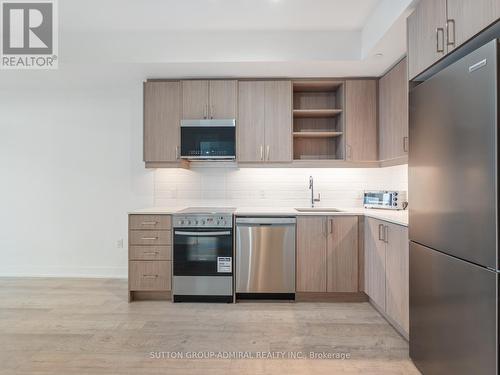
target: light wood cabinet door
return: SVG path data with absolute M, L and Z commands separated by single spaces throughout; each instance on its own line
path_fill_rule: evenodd
M 407 26 L 408 42 L 407 40 L 409 78 L 412 79 L 436 62 L 440 58 L 445 55 L 447 49 L 446 42 L 446 0 L 421 0 L 414 11 L 407 19 Z
M 386 298 L 386 268 L 385 264 L 386 254 L 386 246 L 382 239 L 384 227 L 384 222 L 370 218 L 365 218 L 365 242 L 364 240 L 365 250 L 364 258 L 365 266 L 365 292 L 381 309 L 385 311 L 386 306 L 385 302 Z
M 209 117 L 209 81 L 205 80 L 186 80 L 182 82 L 182 119 L 204 119 Z
M 265 160 L 271 162 L 292 162 L 292 90 L 291 81 L 267 81 L 265 84 Z
M 212 80 L 209 84 L 209 117 L 215 119 L 236 119 L 237 115 L 237 80 Z
M 379 156 L 380 160 L 388 160 L 407 155 L 408 149 L 408 90 L 407 67 L 407 60 L 406 57 L 381 78 L 379 82 Z
M 409 334 L 409 253 L 408 230 L 406 227 L 387 223 L 386 237 L 386 313 Z
M 296 267 L 296 288 L 297 292 L 327 292 L 327 250 L 326 227 L 326 217 L 314 216 L 302 216 L 297 218 L 297 222 Z
M 500 16 L 500 0 L 447 0 L 447 8 L 448 28 L 447 32 L 448 46 L 448 52 L 459 46 L 497 20 Z
M 346 160 L 353 161 L 369 161 L 378 160 L 377 107 L 377 80 L 348 80 L 346 83 L 345 116 L 346 120 L 345 130 L 346 140 Z
M 358 216 L 336 216 L 334 217 L 328 217 L 327 266 L 327 292 L 358 292 Z
M 237 153 L 239 162 L 260 162 L 264 160 L 265 106 L 265 81 L 241 81 L 238 85 L 238 122 L 236 130 L 237 132 Z
M 177 160 L 180 140 L 180 82 L 144 82 L 144 162 L 168 162 Z

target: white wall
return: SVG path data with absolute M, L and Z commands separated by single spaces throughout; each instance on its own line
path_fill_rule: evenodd
M 96 85 L 94 89 L 76 88 L 21 89 L 0 87 L 0 196 L 2 200 L 0 212 L 0 275 L 127 276 L 127 248 L 117 248 L 117 240 L 127 237 L 127 209 L 153 205 L 153 172 L 145 170 L 142 161 L 142 98 L 141 81 L 115 89 Z
M 211 206 L 220 205 L 273 207 L 307 207 L 310 203 L 309 176 L 313 176 L 315 185 L 315 193 L 321 193 L 321 202 L 316 206 L 331 207 L 361 207 L 363 190 L 384 189 L 407 190 L 408 181 L 407 165 L 382 168 L 339 168 L 335 169 L 323 168 L 312 169 L 304 168 L 246 168 L 240 169 L 233 167 L 193 168 L 189 170 L 175 169 L 156 170 L 154 200 L 156 206 L 207 205 Z

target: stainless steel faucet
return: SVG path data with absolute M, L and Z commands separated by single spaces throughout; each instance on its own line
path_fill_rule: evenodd
M 315 208 L 314 207 L 315 202 L 320 202 L 320 193 L 318 193 L 318 197 L 316 198 L 314 198 L 314 181 L 312 176 L 310 176 L 309 179 L 309 188 L 311 191 L 311 208 Z

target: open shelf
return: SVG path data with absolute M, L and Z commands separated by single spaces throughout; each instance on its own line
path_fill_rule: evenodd
M 342 113 L 342 109 L 294 109 L 293 112 L 294 118 L 308 118 L 329 117 L 334 117 Z
M 304 81 L 293 81 L 293 92 L 325 92 L 334 91 L 344 83 L 342 81 L 314 80 L 308 80 Z
M 344 104 L 344 81 L 318 80 L 301 80 L 293 82 L 293 154 L 294 160 L 344 160 L 344 116 L 343 112 Z
M 293 132 L 294 139 L 295 138 L 330 138 L 337 137 L 343 135 L 343 132 L 327 131 L 299 131 L 297 132 Z

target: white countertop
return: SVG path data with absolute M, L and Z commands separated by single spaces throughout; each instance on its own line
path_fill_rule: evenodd
M 301 212 L 289 207 L 238 207 L 234 214 L 237 216 L 302 216 L 327 215 L 331 216 L 352 215 L 360 215 L 374 218 L 393 223 L 399 225 L 408 226 L 408 210 L 400 211 L 377 209 L 366 209 L 362 207 L 352 208 L 333 207 L 340 212 L 333 212 L 323 211 L 318 207 L 318 211 L 310 212 Z M 129 214 L 174 214 L 188 207 L 154 207 L 130 211 Z

